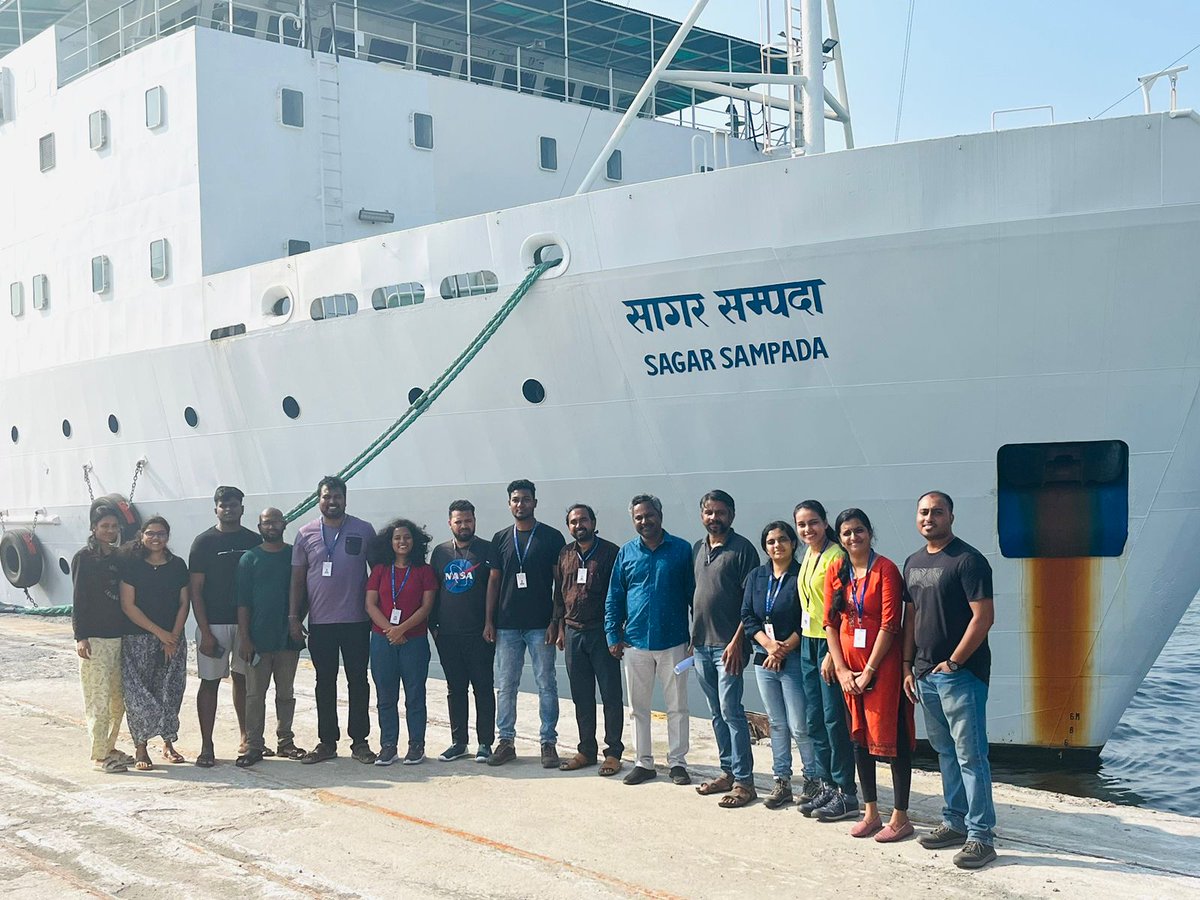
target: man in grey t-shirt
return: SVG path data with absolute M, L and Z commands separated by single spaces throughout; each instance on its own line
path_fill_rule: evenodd
M 723 775 L 696 788 L 701 795 L 726 794 L 720 805 L 739 808 L 754 799 L 753 761 L 748 723 L 743 703 L 743 673 L 748 653 L 740 614 L 746 577 L 760 565 L 759 553 L 752 543 L 732 529 L 736 506 L 732 497 L 723 490 L 713 490 L 701 497 L 700 514 L 707 536 L 692 547 L 695 582 L 692 639 L 699 683 L 708 702 Z
M 368 745 L 370 693 L 366 675 L 369 661 L 370 624 L 365 609 L 368 546 L 375 535 L 372 525 L 346 513 L 346 483 L 337 476 L 324 476 L 318 487 L 320 518 L 300 528 L 293 547 L 289 610 L 289 627 L 293 640 L 303 640 L 304 633 L 301 622 L 306 601 L 308 610 L 308 646 L 315 673 L 319 744 L 303 758 L 303 763 L 314 763 L 335 757 L 340 733 L 337 710 L 337 683 L 340 657 L 345 669 L 349 698 L 348 730 L 353 759 L 366 764 L 374 763 L 376 757 Z

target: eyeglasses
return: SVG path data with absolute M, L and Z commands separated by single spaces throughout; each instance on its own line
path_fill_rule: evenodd
M 152 532 L 144 532 L 142 536 L 155 540 L 164 540 L 168 538 L 169 534 L 168 532 L 158 531 Z

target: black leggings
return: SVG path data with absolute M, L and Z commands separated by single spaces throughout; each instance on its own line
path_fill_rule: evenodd
M 897 738 L 897 756 L 890 761 L 894 790 L 894 809 L 907 813 L 911 789 L 912 761 L 911 745 L 907 733 L 907 728 L 904 710 L 905 700 L 901 698 L 898 715 Z M 854 747 L 855 759 L 864 802 L 869 803 L 877 803 L 876 761 L 866 747 L 855 743 Z

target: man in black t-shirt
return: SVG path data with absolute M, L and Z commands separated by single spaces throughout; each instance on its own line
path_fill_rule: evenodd
M 468 685 L 474 693 L 478 746 L 474 761 L 485 764 L 491 757 L 494 738 L 496 709 L 493 672 L 495 645 L 484 637 L 487 614 L 488 559 L 492 552 L 491 543 L 476 536 L 475 508 L 468 500 L 457 500 L 449 505 L 449 526 L 453 539 L 437 546 L 432 552 L 431 565 L 438 580 L 439 590 L 429 622 L 446 680 L 452 743 L 438 758 L 445 762 L 468 755 Z
M 560 764 L 556 748 L 559 707 L 555 669 L 557 630 L 553 617 L 554 568 L 566 541 L 560 531 L 534 518 L 537 503 L 534 483 L 523 478 L 510 483 L 507 490 L 514 526 L 496 533 L 492 541 L 484 638 L 496 642 L 497 720 L 499 743 L 488 764 L 498 766 L 515 758 L 516 701 L 527 648 L 530 654 L 539 695 L 541 761 L 544 768 L 557 768 Z
M 953 500 L 943 492 L 931 491 L 918 500 L 917 525 L 927 545 L 909 556 L 904 565 L 905 599 L 909 605 L 904 623 L 904 688 L 908 697 L 922 706 L 929 743 L 938 754 L 945 802 L 942 825 L 918 841 L 929 850 L 963 846 L 953 859 L 958 868 L 978 869 L 995 860 L 994 841 L 995 812 L 988 755 L 986 712 L 991 657 L 986 635 L 994 620 L 992 569 L 980 552 L 953 535 Z
M 197 693 L 197 711 L 203 745 L 194 764 L 206 768 L 215 765 L 213 734 L 220 682 L 232 673 L 233 702 L 241 736 L 240 756 L 246 752 L 245 705 L 247 664 L 241 657 L 237 623 L 236 572 L 242 553 L 262 542 L 261 536 L 241 525 L 244 493 L 236 487 L 222 486 L 216 489 L 214 496 L 217 525 L 195 537 L 189 556 L 189 597 L 196 622 L 197 670 L 201 683 Z

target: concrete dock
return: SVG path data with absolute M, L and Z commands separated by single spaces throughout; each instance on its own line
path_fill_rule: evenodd
M 0 893 L 7 897 L 437 897 L 512 898 L 808 896 L 909 897 L 1200 898 L 1200 819 L 996 785 L 1000 860 L 981 872 L 961 872 L 951 864 L 952 851 L 927 852 L 912 839 L 890 847 L 848 836 L 849 822 L 826 824 L 804 819 L 793 807 L 771 812 L 760 803 L 729 811 L 664 777 L 638 787 L 595 776 L 595 768 L 572 774 L 543 770 L 538 762 L 536 697 L 521 695 L 517 762 L 495 769 L 464 760 L 382 768 L 355 763 L 343 741 L 340 759 L 311 767 L 273 758 L 245 771 L 232 765 L 238 739 L 228 686 L 222 686 L 215 769 L 203 770 L 190 765 L 199 747 L 191 669 L 178 746 L 188 764 L 163 764 L 152 741 L 155 772 L 107 775 L 94 771 L 88 757 L 73 641 L 67 622 L 2 616 L 0 622 Z M 311 749 L 316 727 L 312 668 L 303 660 L 297 680 L 297 743 Z M 922 828 L 937 823 L 941 801 L 937 776 L 915 772 L 911 815 Z M 717 771 L 710 723 L 693 717 L 689 766 L 696 783 Z M 428 751 L 435 755 L 449 742 L 443 684 L 430 680 Z M 574 751 L 574 709 L 562 703 L 559 746 L 564 758 Z M 770 789 L 770 748 L 765 742 L 754 747 L 760 794 Z M 881 804 L 889 810 L 887 767 L 880 768 Z M 656 723 L 656 738 L 665 742 L 665 720 Z M 268 698 L 268 742 L 274 719 Z M 119 747 L 133 751 L 124 733 Z

